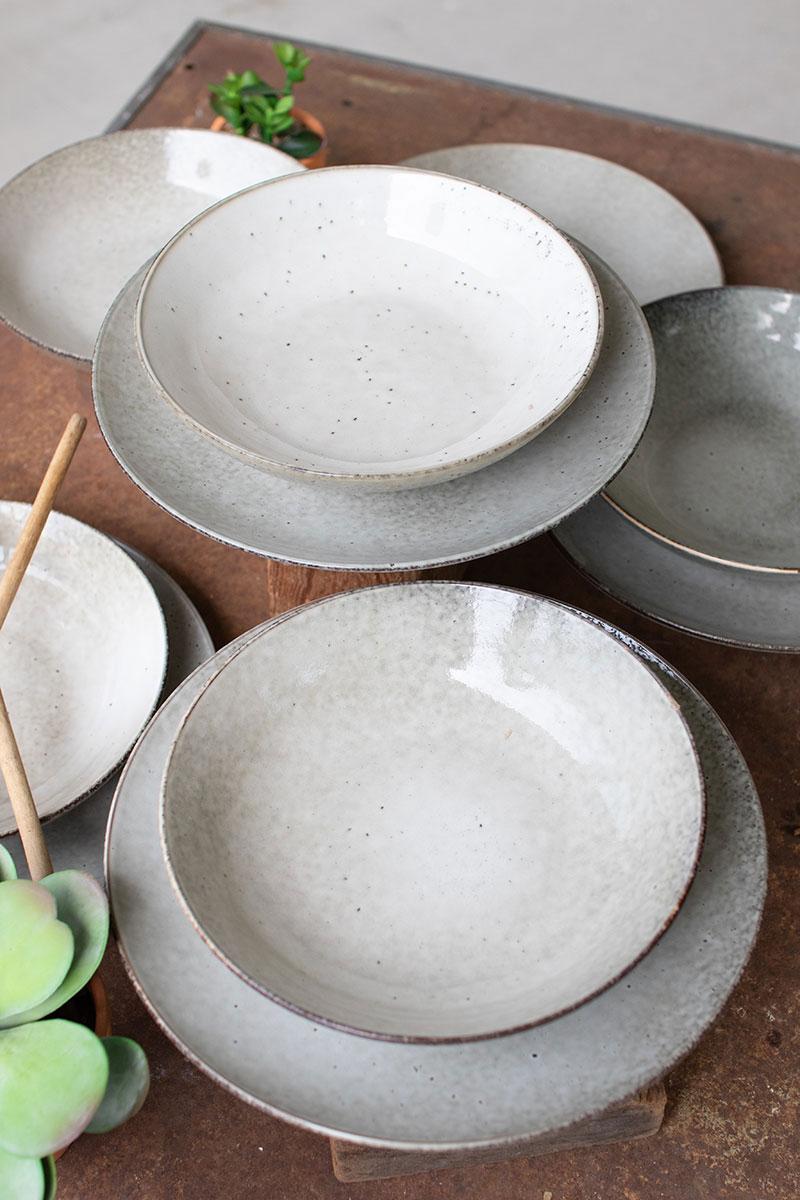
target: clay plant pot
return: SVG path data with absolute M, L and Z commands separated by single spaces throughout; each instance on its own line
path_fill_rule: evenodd
M 297 160 L 308 169 L 323 167 L 327 165 L 329 149 L 326 131 L 322 123 L 313 115 L 300 108 L 292 108 L 292 115 L 297 122 L 321 138 L 321 145 L 315 153 L 307 158 Z M 212 122 L 210 127 L 212 131 L 231 131 L 223 116 L 217 116 Z M 254 137 L 258 135 L 252 131 L 250 136 Z
M 52 1017 L 67 1019 L 91 1028 L 99 1038 L 111 1035 L 111 1024 L 108 997 L 105 987 L 99 974 L 95 974 L 88 984 L 59 1009 L 52 1013 Z M 54 1154 L 53 1158 L 58 1161 L 74 1143 L 71 1143 Z

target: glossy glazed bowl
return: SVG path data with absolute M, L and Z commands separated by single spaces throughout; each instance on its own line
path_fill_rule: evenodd
M 183 229 L 152 263 L 138 298 L 137 329 L 143 361 L 166 398 L 200 431 L 260 468 L 301 478 L 392 489 L 440 482 L 480 468 L 520 448 L 565 410 L 589 378 L 603 340 L 602 304 L 594 277 L 578 251 L 545 220 L 521 204 L 475 184 L 410 169 L 368 166 L 328 168 L 249 189 L 219 204 Z
M 762 287 L 723 287 L 672 296 L 644 310 L 653 333 L 657 370 L 652 416 L 635 454 L 606 490 L 607 497 L 622 515 L 656 537 L 691 554 L 736 567 L 798 573 L 800 567 L 800 294 Z
M 590 619 L 542 598 L 485 586 L 429 583 L 361 590 L 300 611 L 255 638 L 214 677 L 180 728 L 162 780 L 162 834 L 167 865 L 179 898 L 201 934 L 233 971 L 274 1000 L 325 1023 L 389 1041 L 461 1041 L 489 1037 L 549 1020 L 609 986 L 647 951 L 676 914 L 693 876 L 702 837 L 704 794 L 692 742 L 678 708 L 644 665 Z

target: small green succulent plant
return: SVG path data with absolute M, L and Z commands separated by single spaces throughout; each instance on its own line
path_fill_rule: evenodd
M 106 895 L 92 877 L 78 870 L 59 871 L 36 882 L 17 878 L 13 861 L 7 850 L 0 845 L 0 1197 L 12 1200 L 52 1200 L 56 1191 L 55 1155 L 84 1131 L 99 1133 L 115 1128 L 137 1112 L 148 1093 L 149 1075 L 146 1057 L 138 1044 L 124 1037 L 99 1037 L 84 1025 L 59 1017 L 59 1010 L 86 987 L 100 964 L 109 935 L 109 913 Z
M 229 71 L 222 83 L 209 85 L 212 109 L 224 119 L 235 133 L 245 136 L 255 129 L 262 140 L 299 159 L 311 157 L 320 148 L 321 138 L 298 122 L 292 114 L 294 107 L 294 85 L 303 81 L 310 58 L 289 42 L 276 42 L 273 48 L 278 61 L 284 69 L 284 81 L 281 88 L 275 88 L 250 69 L 238 74 Z

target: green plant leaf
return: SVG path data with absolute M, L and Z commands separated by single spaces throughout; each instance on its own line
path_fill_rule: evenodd
M 242 89 L 265 83 L 260 76 L 251 69 L 246 69 L 238 78 L 238 84 Z
M 74 949 L 71 963 L 63 979 L 44 1001 L 0 1022 L 0 1030 L 9 1026 L 35 1021 L 54 1012 L 80 991 L 89 981 L 98 969 L 107 944 L 109 932 L 109 909 L 106 895 L 94 878 L 82 871 L 68 869 L 43 878 L 40 883 L 55 899 L 57 918 L 71 930 Z
M 120 1126 L 136 1114 L 142 1106 L 148 1093 L 150 1080 L 148 1064 L 145 1053 L 136 1042 L 128 1038 L 112 1036 L 101 1039 L 109 1060 L 109 1076 L 107 1088 L 99 1108 L 86 1128 L 88 1133 L 105 1133 Z
M 311 157 L 321 146 L 322 140 L 319 136 L 306 129 L 301 129 L 296 132 L 292 132 L 280 139 L 279 148 L 294 157 L 300 159 Z
M 47 1200 L 45 1167 L 41 1158 L 23 1157 L 14 1156 L 0 1149 L 0 1196 L 7 1200 Z
M 42 1157 L 60 1150 L 80 1135 L 99 1107 L 107 1086 L 109 1071 L 108 1057 L 99 1038 L 81 1024 L 53 1018 L 0 1032 L 0 1148 L 21 1156 Z
M 278 99 L 274 106 L 274 110 L 276 113 L 285 114 L 291 112 L 294 103 L 292 95 L 287 95 Z
M 276 57 L 283 66 L 288 66 L 293 64 L 297 53 L 295 48 L 291 43 L 284 41 L 274 43 L 273 48 Z
M 57 1169 L 55 1160 L 52 1155 L 44 1157 L 41 1161 L 43 1168 L 45 1180 L 45 1191 L 43 1200 L 55 1200 L 57 1189 Z
M 7 848 L 0 844 L 0 882 L 9 880 L 13 880 L 17 878 L 17 872 L 14 860 Z
M 243 100 L 252 96 L 275 97 L 278 95 L 277 91 L 264 81 L 261 81 L 257 84 L 242 88 L 240 93 Z
M 56 901 L 47 889 L 33 881 L 16 879 L 0 882 L 0 1018 L 4 1021 L 46 1000 L 64 980 L 73 958 L 74 948 L 73 934 L 67 925 L 58 920 Z

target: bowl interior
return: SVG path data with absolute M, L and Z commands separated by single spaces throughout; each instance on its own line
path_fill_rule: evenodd
M 80 142 L 51 154 L 19 175 L 0 191 L 0 219 L 5 234 L 0 242 L 0 315 L 18 330 L 43 345 L 82 358 L 91 358 L 97 333 L 108 308 L 126 281 L 192 217 L 225 195 L 277 174 L 302 170 L 289 156 L 249 140 L 198 130 L 156 129 L 125 131 Z
M 636 453 L 606 491 L 614 503 L 627 515 L 657 535 L 704 556 L 739 565 L 800 571 L 800 342 L 800 295 L 757 287 L 712 289 L 671 298 L 648 307 L 647 316 L 653 332 L 657 363 L 656 390 L 652 417 Z
M 145 281 L 138 308 L 142 353 L 155 379 L 186 416 L 226 444 L 274 467 L 336 475 L 388 475 L 423 471 L 516 445 L 564 408 L 594 362 L 603 328 L 596 285 L 582 258 L 552 226 L 519 203 L 471 183 L 400 168 L 358 167 L 318 171 L 247 191 L 220 204 L 182 232 L 159 257 Z
M 83 796 L 106 777 L 127 752 L 153 710 L 161 690 L 167 653 L 164 619 L 151 585 L 128 555 L 95 530 L 55 512 L 50 517 L 0 636 L 0 679 L 40 815 L 49 816 Z M 30 509 L 27 505 L 0 501 L 0 557 L 7 562 Z M 16 828 L 6 789 L 0 781 L 0 835 Z
M 702 829 L 703 791 L 691 741 L 676 707 L 646 668 L 615 640 L 576 613 L 539 598 L 487 587 L 422 584 L 358 591 L 303 611 L 254 640 L 214 678 L 179 732 L 163 783 L 163 834 L 167 861 L 179 894 L 204 936 L 231 967 L 272 998 L 328 1022 L 389 1039 L 470 1039 L 540 1022 L 583 1001 L 618 977 L 647 949 L 678 908 L 694 869 Z

